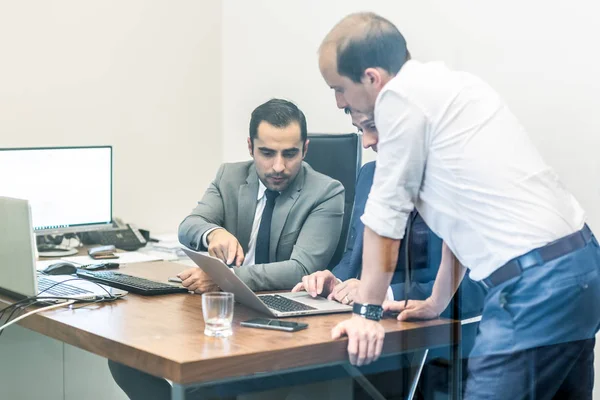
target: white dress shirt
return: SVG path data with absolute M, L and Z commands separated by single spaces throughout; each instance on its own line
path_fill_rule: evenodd
M 522 126 L 493 89 L 477 77 L 467 73 L 451 71 L 443 64 L 408 61 L 397 75 L 381 91 L 375 104 L 375 122 L 379 132 L 377 166 L 373 184 L 362 220 L 364 224 L 381 236 L 402 239 L 409 213 L 415 206 L 429 227 L 442 238 L 463 265 L 469 268 L 471 279 L 481 280 L 513 258 L 581 229 L 585 220 L 585 213 L 572 194 L 563 186 L 554 170 L 545 163 Z
M 263 212 L 266 205 L 266 198 L 265 194 L 266 188 L 263 183 L 259 179 L 259 187 L 257 193 L 257 204 L 254 218 L 248 247 L 248 251 L 245 256 L 242 266 L 254 265 L 255 263 L 256 240 L 262 217 Z M 204 233 L 202 239 L 204 247 L 208 249 L 207 237 L 212 231 L 220 228 L 213 228 Z

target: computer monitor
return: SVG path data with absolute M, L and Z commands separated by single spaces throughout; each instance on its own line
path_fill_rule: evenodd
M 0 196 L 4 196 L 30 200 L 33 226 L 38 235 L 74 233 L 100 229 L 108 229 L 112 227 L 112 146 L 91 146 L 87 147 L 22 148 L 0 148 Z

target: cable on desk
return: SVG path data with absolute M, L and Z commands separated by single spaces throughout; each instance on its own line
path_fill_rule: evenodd
M 34 310 L 15 319 L 0 326 L 0 332 L 1 332 L 6 328 L 11 325 L 29 316 L 45 311 L 73 304 L 77 300 L 71 300 L 66 302 L 53 305 Z
M 25 309 L 39 302 L 46 302 L 50 300 L 66 300 L 66 303 L 64 302 L 51 307 L 65 305 L 67 303 L 72 304 L 76 302 L 85 303 L 95 303 L 93 304 L 119 299 L 111 293 L 104 287 L 96 282 L 84 280 L 80 278 L 71 278 L 54 284 L 38 293 L 38 295 L 26 298 L 16 302 L 0 310 L 0 322 L 6 313 L 12 310 L 5 321 L 5 325 L 0 330 L 0 335 L 2 335 L 4 328 L 22 319 L 31 314 L 29 313 L 22 317 L 18 317 Z M 47 291 L 56 286 L 72 280 L 91 282 L 101 288 L 108 294 L 107 298 L 95 295 L 88 298 L 58 297 L 52 297 L 46 296 L 40 297 L 39 295 Z M 42 311 L 48 307 L 46 307 L 35 311 L 37 312 Z M 14 315 L 15 319 L 11 322 Z
M 4 322 L 7 327 L 13 316 L 17 317 L 29 307 L 34 305 L 37 303 L 46 303 L 50 300 L 61 300 L 65 301 L 56 305 L 64 305 L 70 301 L 74 303 L 76 302 L 81 303 L 97 303 L 107 301 L 111 301 L 111 299 L 100 298 L 88 299 L 74 299 L 70 297 L 40 297 L 35 296 L 33 297 L 27 298 L 10 305 L 1 310 L 0 311 L 0 322 L 1 322 L 5 314 L 10 311 L 10 313 Z M 0 337 L 4 331 L 0 329 Z
M 6 323 L 8 323 L 12 318 L 13 320 L 13 314 L 15 318 L 19 316 L 23 312 L 27 309 L 27 307 L 34 305 L 38 301 L 36 300 L 32 300 L 28 302 L 21 305 L 16 306 L 8 316 L 5 322 Z M 2 334 L 1 330 L 0 332 L 0 336 Z M 4 315 L 4 311 L 3 309 L 3 313 Z
M 4 314 L 10 311 L 11 309 L 24 307 L 25 308 L 33 305 L 36 303 L 46 303 L 49 301 L 53 301 L 60 300 L 67 301 L 72 300 L 77 302 L 86 303 L 94 303 L 98 302 L 98 298 L 81 299 L 77 299 L 70 297 L 42 297 L 34 296 L 21 300 L 6 307 L 0 310 L 0 320 L 3 318 Z M 110 299 L 99 298 L 100 300 L 109 301 Z
M 105 301 L 110 301 L 118 299 L 120 297 L 115 296 L 111 293 L 104 287 L 97 282 L 85 280 L 80 278 L 72 278 L 59 282 L 58 282 L 39 292 L 38 295 L 29 297 L 18 301 L 0 310 L 0 320 L 3 316 L 3 314 L 13 307 L 18 307 L 20 304 L 32 301 L 33 300 L 41 302 L 45 300 L 74 300 L 80 302 L 97 302 L 97 296 L 92 297 L 88 298 L 79 298 L 59 296 L 39 296 L 43 293 L 58 285 L 60 285 L 70 281 L 83 281 L 95 284 L 108 294 L 109 298 L 101 298 Z
M 70 281 L 80 281 L 89 282 L 94 284 L 99 287 L 108 294 L 110 300 L 115 300 L 118 298 L 111 293 L 103 286 L 96 282 L 76 277 L 72 278 L 71 278 L 58 282 L 39 292 L 38 295 L 43 293 L 58 285 L 60 285 Z

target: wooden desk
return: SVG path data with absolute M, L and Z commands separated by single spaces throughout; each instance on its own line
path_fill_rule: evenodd
M 200 295 L 184 294 L 145 297 L 131 294 L 125 298 L 111 303 L 72 310 L 65 308 L 34 315 L 19 322 L 22 326 L 101 356 L 173 381 L 177 389 L 192 383 L 199 384 L 229 380 L 257 373 L 279 373 L 284 370 L 345 362 L 348 358 L 346 350 L 348 339 L 331 340 L 330 331 L 339 322 L 348 318 L 348 314 L 303 317 L 292 319 L 309 323 L 308 329 L 292 333 L 245 328 L 239 325 L 240 321 L 263 315 L 239 304 L 235 305 L 232 337 L 225 339 L 206 337 L 203 333 L 204 327 Z M 395 320 L 382 320 L 387 335 L 382 353 L 394 354 L 425 348 L 453 345 L 460 327 L 460 322 L 440 319 L 426 322 L 399 322 Z M 125 265 L 120 268 L 123 273 L 164 281 L 184 269 L 184 265 L 167 262 L 152 262 Z M 11 303 L 10 299 L 0 296 L 0 302 Z

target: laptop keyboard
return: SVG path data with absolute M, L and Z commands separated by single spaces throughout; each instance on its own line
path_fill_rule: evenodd
M 40 276 L 38 276 L 38 288 L 39 292 L 45 291 L 43 294 L 59 297 L 68 297 L 87 294 L 94 294 L 87 290 L 83 289 L 64 283 L 57 282 Z
M 301 303 L 279 295 L 259 295 L 260 300 L 264 303 L 270 308 L 280 312 L 290 312 L 312 310 L 316 310 L 316 308 Z

